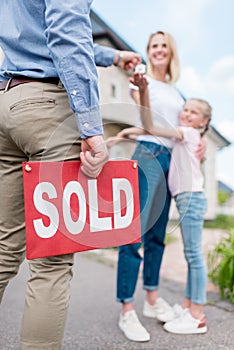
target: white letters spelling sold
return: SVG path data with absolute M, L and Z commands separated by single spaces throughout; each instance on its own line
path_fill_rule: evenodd
M 62 213 L 60 213 L 55 205 L 43 198 L 43 194 L 46 193 L 49 199 L 57 198 L 57 191 L 53 184 L 46 182 L 39 183 L 35 188 L 33 196 L 34 205 L 38 212 L 50 218 L 50 225 L 45 226 L 42 218 L 33 220 L 33 224 L 37 235 L 42 238 L 50 238 L 54 236 L 59 228 L 60 220 L 60 214 L 63 215 L 63 219 L 68 232 L 74 235 L 81 233 L 85 226 L 87 214 L 86 211 L 86 200 L 84 191 L 81 185 L 78 181 L 69 181 L 65 187 L 63 192 L 62 209 Z M 89 205 L 90 227 L 90 232 L 94 232 L 125 228 L 129 226 L 132 222 L 134 214 L 134 205 L 133 190 L 130 182 L 126 179 L 122 178 L 112 179 L 112 193 L 114 213 L 114 227 L 112 227 L 112 221 L 111 217 L 107 217 L 103 218 L 99 217 L 97 180 L 88 180 L 88 195 Z M 72 219 L 71 214 L 70 202 L 72 194 L 75 194 L 79 201 L 79 215 L 75 221 Z M 126 204 L 126 208 L 125 215 L 121 216 L 121 191 L 125 192 Z

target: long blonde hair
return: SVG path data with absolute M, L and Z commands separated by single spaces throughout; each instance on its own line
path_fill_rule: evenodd
M 158 31 L 150 35 L 147 45 L 147 55 L 149 50 L 151 41 L 155 35 L 156 36 L 157 34 L 161 34 L 164 36 L 171 53 L 171 58 L 167 71 L 167 82 L 173 84 L 177 81 L 180 75 L 180 67 L 178 55 L 175 41 L 171 34 L 168 33 L 163 31 Z M 152 76 L 150 77 L 155 78 L 154 76 L 152 64 L 150 62 L 148 58 L 147 61 L 147 75 Z

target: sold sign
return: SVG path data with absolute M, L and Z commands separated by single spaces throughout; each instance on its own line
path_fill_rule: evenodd
M 25 200 L 26 238 L 26 255 L 28 259 L 71 253 L 87 250 L 117 246 L 141 241 L 139 199 L 137 162 L 129 160 L 125 161 L 109 161 L 104 167 L 97 179 L 88 178 L 80 170 L 81 162 L 31 162 L 23 163 L 24 192 Z

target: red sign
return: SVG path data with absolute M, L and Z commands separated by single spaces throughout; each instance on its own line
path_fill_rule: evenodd
M 104 167 L 97 179 L 87 178 L 80 170 L 81 162 L 29 162 L 23 163 L 24 192 L 25 200 L 26 240 L 26 255 L 27 259 L 58 255 L 100 248 L 112 247 L 141 241 L 139 200 L 138 185 L 138 171 L 136 161 L 109 161 Z

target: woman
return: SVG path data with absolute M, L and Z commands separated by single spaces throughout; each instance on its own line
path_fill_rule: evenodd
M 163 137 L 157 138 L 151 135 L 142 134 L 137 137 L 137 146 L 132 158 L 138 160 L 139 170 L 139 182 L 142 230 L 142 238 L 144 246 L 143 287 L 146 292 L 146 299 L 144 304 L 143 313 L 146 317 L 154 317 L 164 322 L 169 321 L 172 310 L 168 303 L 158 296 L 159 275 L 164 249 L 164 242 L 171 197 L 168 190 L 167 179 L 171 155 L 172 141 Z M 137 72 L 131 81 L 139 87 L 131 87 L 132 98 L 139 107 L 141 118 L 144 122 L 144 115 L 150 109 L 154 122 L 163 127 L 176 127 L 178 123 L 178 117 L 185 100 L 173 85 L 179 77 L 179 62 L 175 43 L 173 37 L 168 33 L 160 31 L 150 35 L 147 47 L 147 70 L 146 74 L 148 83 L 146 87 L 137 83 Z M 117 301 L 122 302 L 122 310 L 119 321 L 119 326 L 127 338 L 134 341 L 148 341 L 151 337 L 139 320 L 133 306 L 133 297 L 138 277 L 139 268 L 142 258 L 139 253 L 140 244 L 131 244 L 120 247 L 119 254 L 117 280 Z M 168 318 L 162 320 L 160 316 L 167 314 Z M 138 134 L 143 133 L 142 129 L 138 129 Z M 135 134 L 136 128 L 132 128 Z M 122 137 L 121 132 L 118 136 Z

